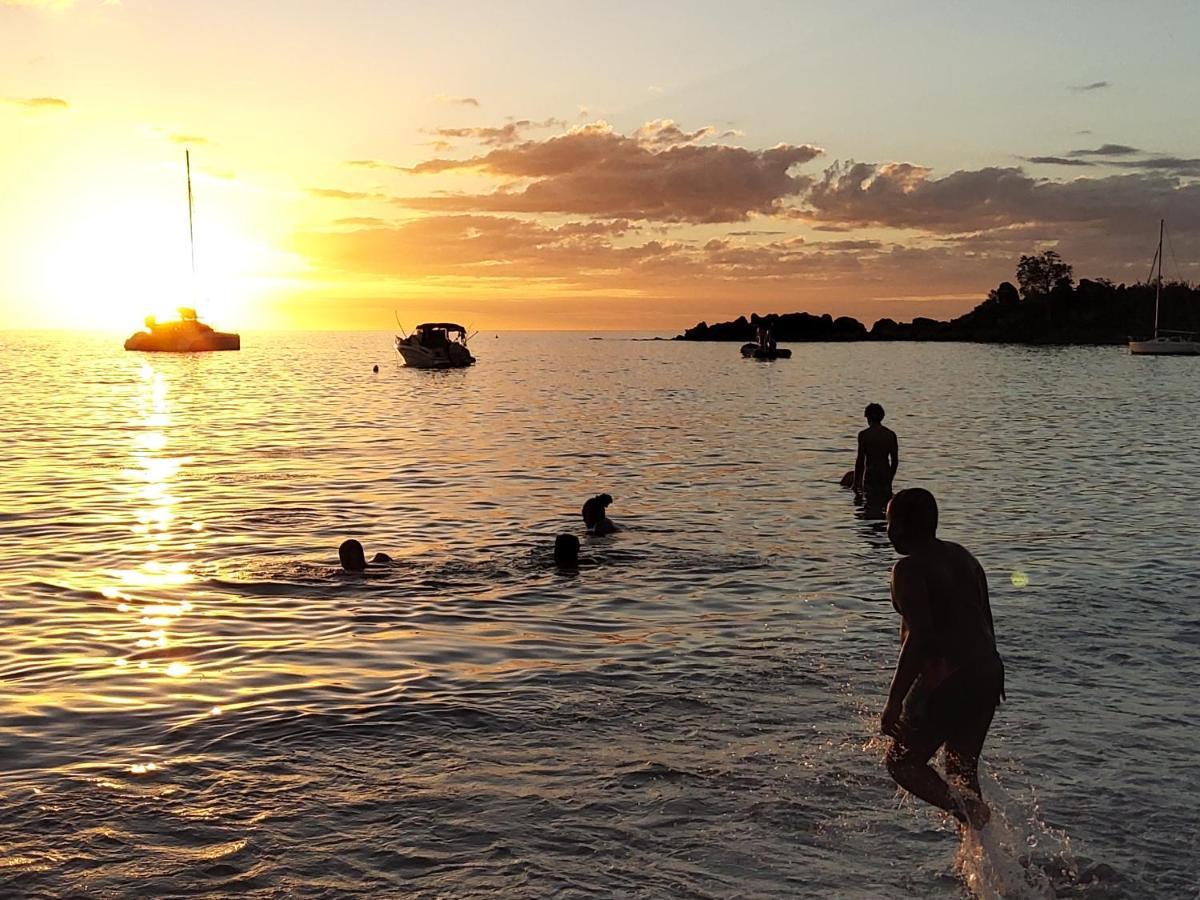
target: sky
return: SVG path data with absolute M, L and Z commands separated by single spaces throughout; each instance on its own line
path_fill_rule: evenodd
M 0 0 L 0 328 L 55 327 L 124 330 L 186 303 L 219 328 L 380 329 L 451 318 L 481 329 L 677 330 L 744 314 L 799 311 L 902 320 L 966 312 L 1014 272 L 1019 255 L 1055 248 L 1081 276 L 1131 282 L 1147 278 L 1161 217 L 1168 221 L 1164 276 L 1200 281 L 1200 137 L 1192 94 L 1200 78 L 1200 4 L 1188 2 L 804 2 L 410 3 L 379 0 Z M 192 154 L 195 275 L 189 249 L 184 149 Z

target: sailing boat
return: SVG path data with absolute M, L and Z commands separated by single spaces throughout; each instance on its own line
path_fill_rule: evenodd
M 240 350 L 240 334 L 218 332 L 198 320 L 195 309 L 188 307 L 178 307 L 178 320 L 158 322 L 154 316 L 147 316 L 145 320 L 146 330 L 137 332 L 124 342 L 124 350 L 163 352 L 202 352 L 232 350 Z M 185 148 L 185 163 L 187 175 L 189 226 L 189 237 L 193 282 L 196 278 L 194 241 L 192 190 L 190 171 L 190 152 Z
M 1153 338 L 1145 340 L 1129 339 L 1129 349 L 1131 354 L 1140 355 L 1200 355 L 1200 342 L 1193 340 L 1195 333 L 1164 330 L 1159 327 L 1159 311 L 1162 289 L 1162 271 L 1164 220 L 1160 220 L 1160 236 L 1153 266 L 1157 264 L 1154 331 Z

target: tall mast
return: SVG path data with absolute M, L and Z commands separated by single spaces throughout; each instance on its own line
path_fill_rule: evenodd
M 185 148 L 185 161 L 187 176 L 188 210 L 189 218 L 189 240 L 191 259 L 191 265 L 193 277 L 193 285 L 195 285 L 196 275 L 196 268 L 194 248 L 193 210 L 192 191 L 192 187 L 190 173 L 190 151 Z
M 1154 334 L 1156 340 L 1158 336 L 1159 324 L 1159 309 L 1162 281 L 1162 251 L 1164 224 L 1165 220 L 1160 219 L 1160 236 L 1157 253 L 1158 263 L 1158 269 L 1156 281 L 1156 292 Z

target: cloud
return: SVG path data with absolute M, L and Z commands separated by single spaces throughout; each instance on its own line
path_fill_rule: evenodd
M 468 106 L 476 108 L 480 107 L 480 102 L 477 98 L 468 96 L 460 97 L 456 97 L 439 94 L 434 97 L 435 102 L 450 105 Z
M 377 217 L 359 216 L 357 217 L 345 217 L 334 220 L 333 225 L 344 226 L 374 227 L 387 225 L 387 221 Z
M 1179 176 L 1191 176 L 1200 175 L 1200 158 L 1184 158 L 1173 156 L 1160 156 L 1140 159 L 1115 162 L 1111 165 L 1132 169 L 1166 172 Z
M 1056 156 L 1033 156 L 1031 157 L 1019 157 L 1025 161 L 1037 164 L 1044 164 L 1065 166 L 1084 167 L 1093 166 L 1097 164 L 1088 160 L 1073 158 L 1068 158 Z
M 1095 149 L 1079 149 L 1070 151 L 1068 155 L 1074 157 L 1099 156 L 1124 156 L 1136 154 L 1142 152 L 1137 148 L 1126 145 L 1106 143 Z
M 501 126 L 491 127 L 441 128 L 424 131 L 425 133 L 437 136 L 446 147 L 450 146 L 444 141 L 448 138 L 469 139 L 490 146 L 504 146 L 515 143 L 521 139 L 521 132 L 531 129 L 541 129 L 554 127 L 565 128 L 568 123 L 561 119 L 552 117 L 539 122 L 525 119 L 511 121 Z
M 65 100 L 57 97 L 47 96 L 28 98 L 7 98 L 6 102 L 31 110 L 64 110 L 69 109 L 69 103 Z
M 1054 225 L 1060 232 L 1076 226 L 1100 224 L 1108 228 L 1127 228 L 1165 208 L 1178 210 L 1176 229 L 1200 229 L 1200 186 L 1160 172 L 1144 172 L 1060 181 L 1033 178 L 1018 168 L 990 167 L 978 170 L 958 171 L 936 179 L 928 168 L 905 163 L 869 164 L 849 162 L 832 165 L 807 194 L 800 214 L 820 224 L 899 228 L 946 234 L 972 232 L 1029 224 Z
M 314 187 L 310 187 L 305 190 L 311 195 L 325 199 L 348 200 L 379 199 L 379 195 L 365 192 L 349 191 L 337 189 Z
M 550 213 L 671 222 L 705 223 L 743 221 L 753 214 L 776 215 L 811 183 L 809 177 L 791 174 L 792 168 L 818 157 L 823 151 L 815 146 L 782 144 L 762 151 L 726 145 L 698 145 L 692 142 L 708 131 L 685 132 L 669 120 L 649 123 L 631 135 L 621 135 L 600 121 L 542 140 L 530 140 L 462 160 L 435 158 L 409 168 L 415 174 L 475 171 L 507 182 L 491 193 L 398 198 L 397 202 L 415 209 L 446 212 L 499 212 Z
M 354 231 L 311 231 L 295 234 L 291 249 L 303 255 L 326 278 L 430 280 L 440 285 L 487 285 L 527 292 L 533 283 L 552 284 L 555 290 L 642 292 L 652 295 L 673 291 L 718 290 L 736 296 L 752 285 L 801 289 L 817 286 L 874 291 L 883 283 L 899 295 L 927 292 L 930 273 L 952 273 L 953 290 L 968 291 L 992 276 L 1003 277 L 1011 267 L 1010 257 L 988 261 L 981 267 L 979 255 L 965 255 L 957 247 L 904 248 L 878 240 L 841 240 L 808 244 L 802 237 L 788 237 L 766 243 L 748 244 L 731 236 L 711 239 L 698 247 L 694 242 L 658 239 L 628 243 L 635 234 L 627 220 L 574 222 L 554 226 L 513 217 L 482 215 L 433 215 L 390 226 L 371 225 Z
M 346 165 L 359 168 L 406 171 L 403 167 L 377 160 L 369 159 L 347 160 Z
M 1087 92 L 1105 89 L 1111 86 L 1111 83 L 1105 80 L 1100 80 L 1086 84 L 1070 86 L 1070 90 L 1078 92 Z
M 306 232 L 295 235 L 294 247 L 320 267 L 344 272 L 409 278 L 450 276 L 522 279 L 530 277 L 575 278 L 582 272 L 622 268 L 648 256 L 668 252 L 664 243 L 652 242 L 637 247 L 617 248 L 611 241 L 629 232 L 630 223 L 619 220 L 608 222 L 575 222 L 554 226 L 502 216 L 455 215 L 423 217 L 389 227 L 373 226 L 350 232 Z
M 181 133 L 173 133 L 168 135 L 168 139 L 176 144 L 196 146 L 207 145 L 211 143 L 208 139 L 200 135 Z
M 633 139 L 649 147 L 668 147 L 694 143 L 715 134 L 715 127 L 705 126 L 691 132 L 684 132 L 674 120 L 666 119 L 648 121 L 633 132 Z

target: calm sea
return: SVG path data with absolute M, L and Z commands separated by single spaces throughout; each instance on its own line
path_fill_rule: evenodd
M 245 335 L 243 352 L 188 356 L 125 354 L 117 337 L 3 334 L 0 452 L 0 896 L 486 897 L 980 896 L 1179 897 L 1200 893 L 1200 714 L 1200 519 L 1196 415 L 1200 360 L 1132 358 L 1119 348 L 1049 349 L 923 344 L 804 345 L 775 365 L 741 360 L 734 345 L 651 342 L 573 334 L 479 334 L 476 368 L 435 374 L 401 368 L 387 333 Z M 886 583 L 894 556 L 878 523 L 859 518 L 837 479 L 849 468 L 865 402 L 881 401 L 901 442 L 900 486 L 929 486 L 942 503 L 942 534 L 973 549 L 987 570 L 1010 687 L 986 750 L 986 789 L 998 816 L 981 843 L 963 842 L 945 818 L 897 794 L 880 763 L 885 744 L 873 734 L 898 644 Z M 581 531 L 581 501 L 606 490 L 621 534 L 583 541 L 587 565 L 568 575 L 548 564 L 554 534 Z M 335 548 L 349 536 L 397 561 L 359 578 L 338 571 Z

